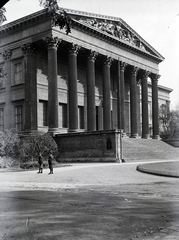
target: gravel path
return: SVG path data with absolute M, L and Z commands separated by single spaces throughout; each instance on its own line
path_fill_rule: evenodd
M 89 240 L 93 239 L 102 240 L 148 239 L 155 240 L 159 239 L 166 240 L 170 239 L 172 240 L 179 239 L 179 190 L 178 186 L 179 182 L 179 178 L 171 178 L 142 173 L 135 170 L 139 163 L 127 163 L 123 164 L 115 163 L 106 163 L 96 164 L 89 163 L 87 164 L 74 164 L 68 167 L 54 168 L 54 175 L 48 175 L 48 169 L 45 169 L 43 174 L 37 174 L 37 171 L 17 172 L 0 172 L 0 187 L 1 191 L 0 200 L 0 239 L 5 240 L 17 239 L 18 240 L 52 240 L 56 239 L 65 240 Z

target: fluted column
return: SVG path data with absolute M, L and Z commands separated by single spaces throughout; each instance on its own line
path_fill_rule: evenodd
M 119 61 L 118 64 L 118 74 L 117 91 L 117 105 L 118 123 L 118 129 L 122 129 L 123 130 L 123 134 L 125 134 L 126 131 L 125 126 L 125 85 L 124 72 L 127 65 L 125 62 Z
M 74 44 L 72 43 L 69 50 L 68 57 L 69 64 L 68 69 L 68 78 L 69 104 L 69 131 L 72 132 L 78 131 L 78 104 L 77 85 L 77 55 L 80 48 L 77 44 Z
M 95 60 L 97 56 L 97 53 L 94 51 L 90 51 L 90 54 L 88 55 L 87 64 L 87 130 L 90 131 L 95 131 L 96 129 L 96 115 L 95 98 Z
M 25 131 L 29 131 L 29 132 L 37 130 L 37 86 L 36 67 L 36 50 L 32 43 L 28 43 L 21 46 L 22 51 L 24 55 L 23 66 L 24 69 L 25 85 Z
M 4 73 L 5 71 L 4 82 L 3 82 L 5 89 L 5 100 L 4 117 L 5 121 L 4 122 L 4 129 L 11 129 L 13 126 L 13 118 L 12 114 L 13 112 L 12 108 L 11 91 L 11 58 L 12 52 L 10 49 L 3 52 L 3 58 L 5 62 L 5 68 Z
M 133 67 L 131 72 L 130 85 L 130 109 L 131 125 L 131 138 L 135 138 L 138 137 L 138 133 L 137 116 L 137 93 L 136 84 L 137 84 L 136 80 L 138 69 L 137 67 Z
M 141 81 L 142 85 L 142 138 L 147 138 L 145 139 L 149 138 L 149 124 L 148 107 L 148 85 L 147 80 L 148 82 L 149 73 L 148 71 L 144 71 L 144 72 L 142 76 L 142 83 Z
M 137 98 L 137 132 L 140 137 L 141 135 L 141 119 L 140 112 L 141 114 L 140 104 L 140 100 L 141 96 L 140 98 L 141 90 L 141 81 L 139 80 L 137 80 L 136 88 Z
M 57 73 L 57 50 L 61 40 L 56 37 L 51 36 L 46 38 L 46 41 L 48 49 L 48 118 L 49 122 L 48 127 L 49 127 L 48 132 L 53 134 L 59 131 L 59 124 L 58 113 L 59 109 L 58 92 Z
M 159 128 L 158 107 L 159 107 L 158 104 L 158 80 L 160 76 L 156 74 L 151 77 L 152 83 L 152 117 L 153 133 L 153 137 L 151 138 L 155 139 L 159 139 Z
M 110 67 L 112 62 L 112 58 L 107 56 L 104 62 L 103 69 L 103 128 L 104 130 L 108 130 L 111 129 L 111 86 L 110 71 Z

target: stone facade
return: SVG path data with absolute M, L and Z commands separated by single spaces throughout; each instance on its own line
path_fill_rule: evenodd
M 3 26 L 0 31 L 0 68 L 8 74 L 1 78 L 0 87 L 0 130 L 15 128 L 19 131 L 26 132 L 42 131 L 51 133 L 55 135 L 60 133 L 106 131 L 114 129 L 123 129 L 123 134 L 135 138 L 139 136 L 145 138 L 152 137 L 158 139 L 159 135 L 158 122 L 158 106 L 169 100 L 169 94 L 172 90 L 158 85 L 159 73 L 158 64 L 165 59 L 128 25 L 120 18 L 111 17 L 70 10 L 66 10 L 72 20 L 71 34 L 66 35 L 64 30 L 51 26 L 51 22 L 43 10 Z

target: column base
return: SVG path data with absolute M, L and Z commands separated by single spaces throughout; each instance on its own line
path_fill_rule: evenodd
M 159 140 L 161 139 L 159 135 L 154 135 L 153 134 L 152 139 L 156 139 Z
M 79 129 L 68 129 L 69 134 L 70 133 L 72 133 L 77 132 L 75 133 L 79 132 Z
M 148 134 L 142 134 L 142 138 L 145 139 L 149 139 L 150 137 L 150 135 Z
M 53 137 L 56 133 L 57 135 L 60 131 L 59 128 L 49 128 L 48 131 L 48 133 L 52 135 Z
M 131 133 L 130 138 L 139 138 L 139 137 L 138 133 L 134 134 L 132 134 Z

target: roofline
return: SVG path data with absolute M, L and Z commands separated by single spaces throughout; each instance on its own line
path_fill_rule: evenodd
M 61 10 L 65 10 L 68 14 L 73 15 L 85 16 L 91 18 L 99 18 L 109 20 L 117 21 L 121 23 L 129 30 L 141 40 L 142 40 L 142 42 L 156 54 L 156 56 L 152 55 L 159 60 L 161 60 L 158 62 L 162 62 L 165 58 L 158 52 L 147 42 L 125 22 L 125 21 L 118 17 L 109 16 L 105 15 L 98 14 L 76 10 L 65 8 L 60 8 Z M 46 10 L 44 9 L 41 10 L 23 17 L 9 23 L 2 25 L 0 29 L 0 34 L 4 34 L 2 33 L 7 31 L 7 30 L 12 28 L 16 26 L 16 25 L 20 25 L 24 23 L 25 22 L 30 22 L 35 19 L 38 18 L 45 18 L 46 14 Z
M 109 20 L 117 21 L 121 23 L 129 30 L 140 39 L 152 50 L 156 53 L 161 60 L 162 62 L 165 59 L 161 54 L 146 41 L 132 28 L 121 18 L 113 16 L 108 15 L 104 15 L 93 13 L 80 11 L 78 10 L 74 10 L 66 8 L 62 8 L 60 9 L 64 9 L 67 13 L 81 16 L 81 15 L 94 18 L 99 18 Z

